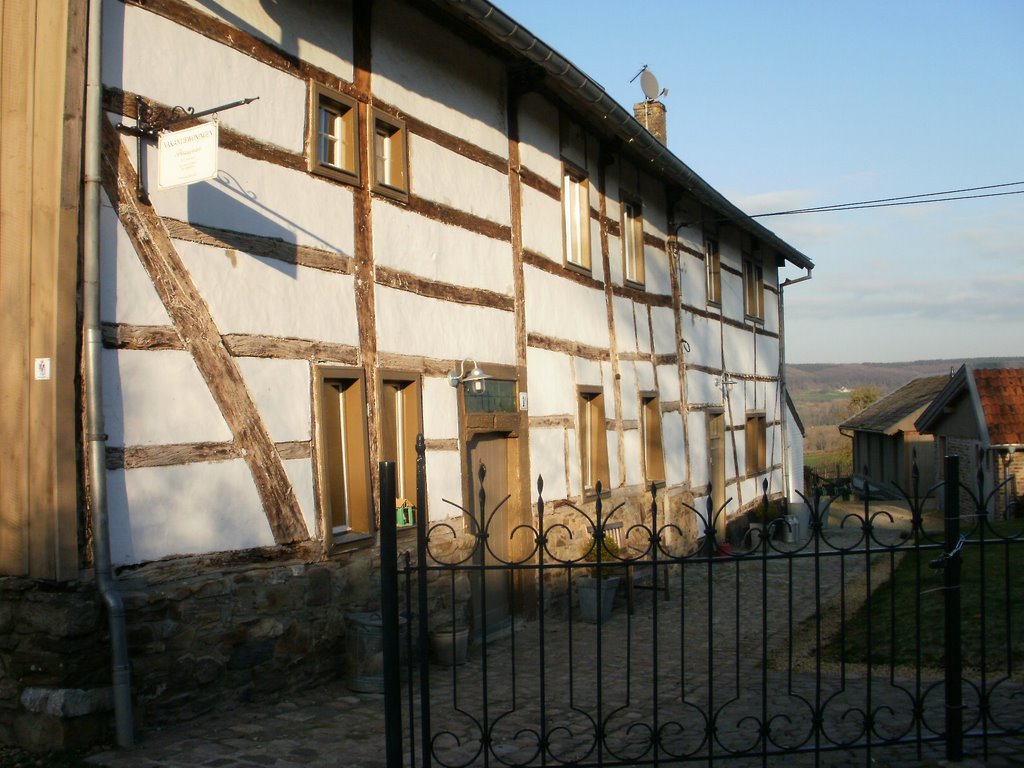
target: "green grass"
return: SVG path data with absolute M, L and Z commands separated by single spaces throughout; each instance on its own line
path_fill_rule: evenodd
M 837 465 L 841 475 L 850 475 L 852 463 L 851 451 L 849 447 L 841 450 L 805 453 L 804 464 L 823 476 L 831 476 L 835 474 Z
M 869 604 L 862 605 L 845 623 L 845 638 L 841 632 L 822 651 L 822 659 L 834 662 L 865 663 L 868 659 L 868 627 L 871 631 L 871 662 L 875 664 L 916 665 L 918 646 L 923 667 L 940 668 L 944 665 L 944 597 L 942 572 L 929 567 L 929 562 L 938 556 L 937 549 L 917 552 L 910 550 L 896 569 L 894 577 L 875 588 Z M 1024 668 L 1024 602 L 1019 598 L 1024 590 L 1024 542 L 1024 538 L 1008 544 L 990 543 L 986 545 L 982 564 L 982 547 L 968 543 L 962 550 L 961 598 L 962 657 L 967 668 L 980 669 L 984 638 L 986 666 L 990 672 L 1007 672 L 1009 660 L 1017 672 Z M 1024 520 L 995 523 L 996 532 L 1003 537 L 1024 536 Z M 986 540 L 992 542 L 992 534 L 986 531 Z M 973 534 L 970 541 L 978 541 L 979 535 Z

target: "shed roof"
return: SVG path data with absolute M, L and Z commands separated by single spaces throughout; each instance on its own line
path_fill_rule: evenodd
M 929 404 L 950 380 L 950 376 L 940 375 L 914 379 L 888 395 L 878 400 L 840 424 L 841 428 L 892 435 L 899 431 L 898 424 Z
M 960 400 L 971 404 L 985 447 L 1024 445 L 1024 368 L 975 368 L 966 363 L 956 373 L 917 420 L 916 425 L 921 432 L 931 432 L 949 407 L 966 391 L 969 396 Z
M 538 78 L 582 115 L 590 118 L 593 124 L 613 137 L 628 151 L 635 153 L 647 161 L 652 172 L 659 174 L 741 229 L 776 251 L 780 257 L 801 268 L 811 270 L 814 265 L 812 260 L 735 206 L 671 152 L 598 84 L 555 50 L 487 0 L 431 0 L 438 6 L 475 29 L 525 65 L 527 76 Z

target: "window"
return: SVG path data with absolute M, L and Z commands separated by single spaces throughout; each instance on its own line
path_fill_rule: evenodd
M 583 172 L 566 164 L 563 174 L 563 227 L 564 249 L 566 263 L 585 269 L 589 271 L 591 267 L 590 252 L 590 212 L 588 180 Z
M 380 408 L 381 460 L 396 462 L 396 496 L 415 504 L 417 496 L 416 485 L 416 439 L 421 430 L 421 400 L 418 378 L 408 378 L 386 379 L 382 382 Z
M 625 280 L 630 283 L 642 285 L 645 279 L 644 268 L 643 220 L 640 205 L 624 199 L 622 203 L 622 230 L 621 234 L 623 254 L 623 268 Z
M 721 265 L 718 240 L 707 238 L 705 242 L 705 258 L 707 293 L 707 302 L 713 304 L 721 304 Z
M 579 394 L 579 425 L 578 440 L 581 463 L 583 489 L 585 494 L 594 494 L 597 482 L 601 480 L 603 489 L 607 489 L 609 484 L 607 441 L 603 395 L 601 388 L 582 388 Z
M 310 99 L 311 110 L 308 122 L 309 134 L 307 138 L 309 157 L 309 171 L 343 181 L 354 183 L 359 182 L 358 157 L 357 105 L 353 100 L 320 84 L 312 83 Z
M 407 149 L 405 126 L 403 122 L 374 109 L 373 113 L 371 138 L 372 150 L 371 167 L 374 191 L 384 195 L 405 201 L 408 197 Z
M 766 418 L 763 413 L 747 414 L 745 426 L 746 448 L 746 473 L 750 475 L 765 472 L 767 468 L 766 445 Z
M 366 431 L 366 409 L 362 376 L 356 372 L 346 375 L 325 375 L 320 386 L 320 453 L 323 470 L 322 494 L 326 517 L 327 530 L 335 537 L 370 533 L 372 529 L 372 496 L 370 488 L 368 443 Z
M 763 270 L 761 266 L 750 260 L 744 260 L 743 271 L 745 295 L 745 314 L 749 317 L 764 321 L 764 293 Z
M 659 483 L 665 481 L 664 455 L 663 453 L 660 404 L 658 397 L 652 394 L 641 397 L 641 433 L 645 475 L 648 485 L 652 482 Z

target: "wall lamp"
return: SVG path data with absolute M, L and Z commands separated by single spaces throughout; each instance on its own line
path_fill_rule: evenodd
M 457 373 L 455 369 L 450 370 L 448 374 L 448 379 L 449 383 L 453 388 L 457 388 L 461 383 L 470 386 L 472 392 L 476 394 L 482 394 L 485 390 L 485 381 L 494 377 L 486 373 L 478 366 L 477 361 L 473 359 L 473 366 L 467 374 L 465 369 L 465 365 L 469 358 L 462 359 L 460 371 Z

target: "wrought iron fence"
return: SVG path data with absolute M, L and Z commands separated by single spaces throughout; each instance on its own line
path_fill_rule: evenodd
M 855 508 L 817 494 L 808 503 L 807 529 L 792 517 L 778 517 L 738 550 L 717 547 L 715 519 L 723 510 L 687 508 L 707 537 L 704 542 L 687 541 L 678 525 L 660 520 L 655 488 L 646 518 L 621 525 L 622 505 L 604 505 L 599 497 L 592 511 L 568 503 L 549 510 L 539 479 L 533 524 L 491 531 L 495 513 L 508 499 L 489 500 L 482 486 L 476 509 L 488 511 L 428 525 L 422 441 L 420 445 L 417 550 L 398 557 L 392 521 L 382 514 L 382 571 L 384 575 L 386 650 L 389 766 L 681 765 L 696 762 L 766 765 L 786 755 L 788 764 L 871 764 L 878 755 L 961 757 L 965 750 L 982 757 L 1024 731 L 1024 695 L 1020 548 L 1024 541 L 1017 522 L 993 523 L 986 513 L 991 498 L 974 498 L 976 507 L 961 519 L 957 485 L 944 486 L 942 517 L 930 512 L 939 486 L 919 495 L 916 484 L 900 506 L 865 501 Z M 492 584 L 504 581 L 511 593 L 508 619 L 488 626 Z M 519 538 L 518 555 L 502 559 L 492 542 L 496 536 Z M 583 587 L 594 576 L 595 614 L 588 617 Z M 412 629 L 398 652 L 398 614 L 402 612 Z M 612 586 L 616 577 L 621 585 L 658 587 L 642 593 Z M 383 499 L 395 487 L 383 464 Z M 947 460 L 945 477 L 958 477 L 955 457 Z

